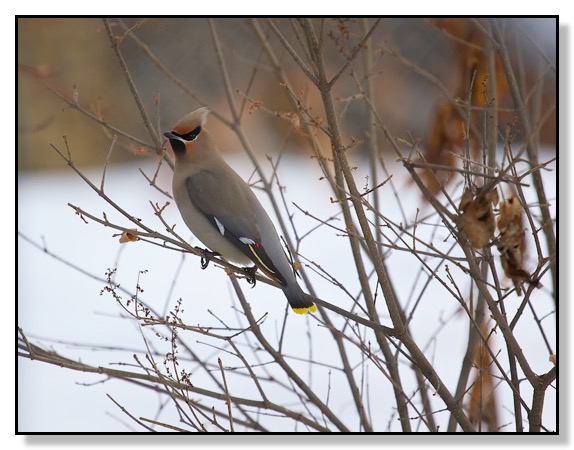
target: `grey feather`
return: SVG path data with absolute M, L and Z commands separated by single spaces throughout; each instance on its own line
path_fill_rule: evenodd
M 302 313 L 316 310 L 311 299 L 299 287 L 293 269 L 273 223 L 253 192 L 244 181 L 222 158 L 207 132 L 203 128 L 206 122 L 208 110 L 202 108 L 189 114 L 179 121 L 171 132 L 166 132 L 165 136 L 169 138 L 176 157 L 176 162 L 173 180 L 173 194 L 184 221 L 192 232 L 202 243 L 228 260 L 247 265 L 252 262 L 267 275 L 278 282 L 295 312 Z

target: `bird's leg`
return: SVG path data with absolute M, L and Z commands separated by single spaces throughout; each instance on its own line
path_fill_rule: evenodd
M 251 267 L 244 268 L 244 269 L 246 273 L 246 279 L 248 283 L 252 285 L 253 288 L 256 284 L 256 280 L 255 275 L 257 270 L 257 266 L 253 266 Z
M 201 268 L 205 270 L 208 266 L 209 262 L 213 256 L 214 257 L 221 256 L 219 253 L 215 252 L 211 252 L 210 250 L 204 248 L 198 247 L 194 247 L 199 250 L 204 254 L 201 258 Z

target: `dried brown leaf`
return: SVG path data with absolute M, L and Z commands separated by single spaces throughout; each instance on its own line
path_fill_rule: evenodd
M 507 200 L 499 203 L 499 215 L 497 221 L 499 232 L 499 236 L 497 240 L 497 247 L 500 253 L 501 263 L 506 276 L 512 280 L 518 294 L 521 295 L 522 291 L 522 284 L 526 281 L 530 281 L 530 276 L 522 267 L 524 258 L 525 246 L 525 234 L 523 226 L 522 211 L 522 206 L 517 197 L 512 197 Z
M 492 367 L 492 359 L 484 342 L 480 341 L 473 358 L 474 363 L 477 373 L 470 391 L 470 400 L 468 405 L 469 419 L 471 422 L 476 424 L 482 422 L 486 424 L 489 432 L 495 431 L 499 428 L 497 412 L 497 405 L 494 387 L 494 381 L 491 369 Z M 488 324 L 486 320 L 481 326 L 481 333 L 484 337 L 489 335 Z
M 463 127 L 463 119 L 450 101 L 443 101 L 437 107 L 432 117 L 432 121 L 429 126 L 426 139 L 425 152 L 424 156 L 427 163 L 435 165 L 441 165 L 447 167 L 455 167 L 456 161 L 454 155 L 457 149 L 463 147 L 465 134 Z M 433 169 L 424 169 L 421 175 L 426 185 L 433 194 L 437 194 L 440 190 L 440 186 L 446 184 L 449 180 L 452 172 Z
M 129 233 L 128 231 L 124 231 L 121 235 L 119 241 L 121 243 L 134 242 L 138 240 L 138 237 L 133 234 Z M 136 229 L 132 229 L 130 230 L 135 232 L 138 230 Z
M 471 191 L 468 187 L 463 194 L 458 208 L 461 214 L 458 218 L 457 223 L 459 230 L 467 236 L 472 246 L 476 249 L 482 248 L 487 245 L 494 234 L 495 226 L 494 214 L 492 208 L 492 203 L 497 197 L 496 189 L 486 192 L 479 190 L 474 198 Z

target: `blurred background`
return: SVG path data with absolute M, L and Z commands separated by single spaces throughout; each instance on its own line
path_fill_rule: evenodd
M 107 36 L 100 19 L 18 19 L 18 169 L 23 171 L 62 168 L 62 163 L 45 143 L 60 139 L 65 133 L 75 143 L 74 158 L 79 165 L 99 165 L 105 160 L 110 142 L 110 131 L 98 126 L 71 106 L 74 96 L 89 113 L 144 141 L 150 142 Z M 442 124 L 439 118 L 445 98 L 466 100 L 470 80 L 469 71 L 477 68 L 474 105 L 484 104 L 484 86 L 480 78 L 485 63 L 475 49 L 483 46 L 480 30 L 468 19 L 383 19 L 373 36 L 376 57 L 372 69 L 377 95 L 374 105 L 390 130 L 398 137 L 411 136 L 425 144 Z M 134 28 L 122 41 L 121 49 L 142 101 L 158 131 L 167 129 L 184 114 L 196 108 L 198 98 L 229 119 L 222 81 L 207 22 L 203 19 L 157 19 L 126 19 L 116 23 L 114 31 L 119 36 Z M 261 153 L 278 151 L 279 147 L 268 142 L 284 144 L 291 151 L 306 151 L 304 141 L 288 131 L 292 124 L 284 118 L 293 111 L 286 93 L 262 54 L 261 45 L 247 19 L 217 19 L 219 38 L 236 89 L 235 100 L 248 99 L 251 114 L 245 115 L 243 123 Z M 551 18 L 509 19 L 513 61 L 522 71 L 525 92 L 541 84 L 541 105 L 556 104 L 556 76 L 546 63 L 556 64 L 556 21 Z M 364 141 L 367 106 L 356 98 L 358 84 L 365 82 L 358 72 L 354 78 L 345 73 L 335 87 L 346 136 Z M 334 31 L 347 33 L 348 42 L 333 38 L 326 45 L 326 58 L 329 69 L 336 70 L 344 52 L 349 52 L 360 30 L 360 21 L 340 19 L 326 22 Z M 281 51 L 281 66 L 299 97 L 306 101 L 319 117 L 323 114 L 320 98 L 289 55 Z M 117 162 L 132 160 L 146 150 L 120 137 L 112 158 Z M 556 147 L 556 109 L 541 126 L 540 141 L 549 147 Z M 507 88 L 501 78 L 498 102 L 503 109 L 511 104 Z M 226 126 L 217 131 L 229 140 L 229 144 L 219 144 L 223 151 L 233 151 L 237 146 Z M 292 34 L 287 19 L 275 21 L 286 35 Z M 277 134 L 257 140 L 264 131 Z

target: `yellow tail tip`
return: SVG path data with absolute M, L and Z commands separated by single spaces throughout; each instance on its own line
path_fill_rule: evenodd
M 313 306 L 308 307 L 296 308 L 292 308 L 295 313 L 298 314 L 305 314 L 310 312 L 312 313 L 316 312 L 317 309 L 315 304 L 311 305 Z

